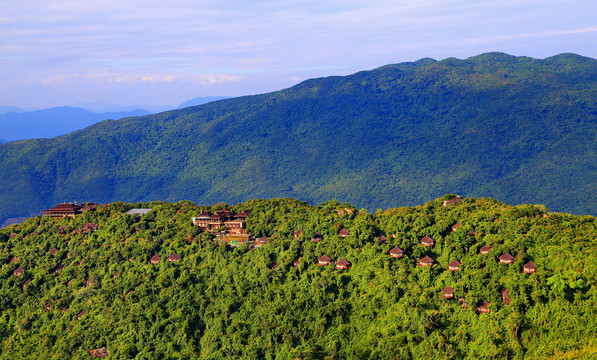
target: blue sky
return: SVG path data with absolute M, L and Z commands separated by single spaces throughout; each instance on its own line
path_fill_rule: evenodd
M 432 0 L 372 1 L 368 0 L 268 1 L 222 0 L 20 0 L 0 2 L 0 105 L 40 108 L 96 101 L 124 105 L 176 105 L 197 96 L 235 96 L 262 93 L 285 88 L 309 78 L 333 75 L 344 75 L 384 65 L 430 57 L 440 60 L 449 57 L 465 58 L 492 50 L 541 59 L 568 51 L 595 58 L 597 51 L 597 0 L 498 0 L 452 1 Z

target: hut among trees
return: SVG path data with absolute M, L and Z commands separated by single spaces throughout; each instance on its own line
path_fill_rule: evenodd
M 456 260 L 454 260 L 448 264 L 448 269 L 451 271 L 457 271 L 459 270 L 460 262 Z
M 446 286 L 442 291 L 442 297 L 445 299 L 453 299 L 455 295 L 454 290 L 454 289 L 449 286 Z
M 428 256 L 426 256 L 419 260 L 419 266 L 426 267 L 431 267 L 433 264 L 434 262 L 435 261 Z
M 457 230 L 460 226 L 460 222 L 457 222 L 456 224 L 452 226 L 452 232 L 458 231 Z
M 23 275 L 24 271 L 24 269 L 23 268 L 19 266 L 15 271 L 14 269 L 13 275 L 15 276 L 19 276 Z
M 489 305 L 490 305 L 486 300 L 482 300 L 478 305 L 475 310 L 479 313 L 490 313 Z
M 428 236 L 424 236 L 420 241 L 421 244 L 426 247 L 430 247 L 434 246 L 434 240 L 430 237 Z
M 455 204 L 463 200 L 463 198 L 459 196 L 456 196 L 456 197 L 446 200 L 443 203 L 443 207 L 447 207 Z
M 303 258 L 300 257 L 296 259 L 293 262 L 293 267 L 298 268 L 300 264 L 300 260 Z
M 318 232 L 317 231 L 311 240 L 317 243 L 318 242 L 322 241 L 324 238 L 322 234 Z
M 318 261 L 318 265 L 321 266 L 326 266 L 330 264 L 333 260 L 328 256 L 324 254 L 324 255 L 319 258 Z
M 511 302 L 511 300 L 509 296 L 510 290 L 508 289 L 503 289 L 501 293 L 503 302 L 505 306 L 509 306 Z
M 378 239 L 380 243 L 387 244 L 387 237 L 382 234 L 381 234 L 376 238 Z
M 479 254 L 484 255 L 489 253 L 491 249 L 492 248 L 487 245 L 485 245 L 480 249 Z
M 350 231 L 345 228 L 343 228 L 339 231 L 338 236 L 339 236 L 343 238 L 345 238 L 350 235 Z
M 534 263 L 531 261 L 530 261 L 524 265 L 523 266 L 523 273 L 531 274 L 536 272 L 536 268 Z
M 391 257 L 398 258 L 402 258 L 404 254 L 403 250 L 396 246 L 390 250 L 389 253 Z
M 87 233 L 88 232 L 94 232 L 98 230 L 99 224 L 95 223 L 86 223 L 83 227 L 83 232 Z
M 303 232 L 303 231 L 304 230 L 300 229 L 296 231 L 293 235 L 294 238 L 296 239 L 301 237 Z
M 350 268 L 352 264 L 347 260 L 344 258 L 343 258 L 337 262 L 335 266 L 335 269 L 342 270 L 348 269 Z
M 175 252 L 173 253 L 166 259 L 169 259 L 167 260 L 171 262 L 175 262 L 179 260 L 180 260 L 180 256 Z
M 59 250 L 55 247 L 53 247 L 53 248 L 49 250 L 49 253 L 54 256 L 58 251 Z
M 514 261 L 514 257 L 508 253 L 502 254 L 499 258 L 500 263 L 507 264 L 512 264 Z
M 160 259 L 160 256 L 156 254 L 150 259 L 151 264 L 155 265 L 159 263 Z

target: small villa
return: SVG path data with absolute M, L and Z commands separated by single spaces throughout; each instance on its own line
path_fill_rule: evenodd
M 389 253 L 391 257 L 396 258 L 402 258 L 404 254 L 403 250 L 396 246 L 390 250 Z
M 298 268 L 300 264 L 300 260 L 303 258 L 300 257 L 296 259 L 293 262 L 293 267 Z
M 448 269 L 451 271 L 457 271 L 459 270 L 460 262 L 456 260 L 454 260 L 448 264 Z
M 451 229 L 452 229 L 452 233 L 453 232 L 457 231 L 460 226 L 460 222 L 458 222 L 454 225 L 453 225 Z
M 479 254 L 484 255 L 489 253 L 491 249 L 492 248 L 486 245 L 485 245 L 480 249 Z
M 523 266 L 523 273 L 530 274 L 534 273 L 536 272 L 536 268 L 534 263 L 531 261 L 530 261 L 524 265 Z
M 18 257 L 14 256 L 10 258 L 9 263 L 18 263 L 19 259 Z
M 418 265 L 424 267 L 431 267 L 433 264 L 434 262 L 435 261 L 428 256 L 426 256 L 419 260 Z
M 326 266 L 332 263 L 333 260 L 328 256 L 324 254 L 324 255 L 319 258 L 318 261 L 318 265 L 321 266 Z
M 53 257 L 58 251 L 58 249 L 54 247 L 53 248 L 49 250 L 49 252 Z
M 150 259 L 151 264 L 156 265 L 154 264 L 158 264 L 160 260 L 160 256 L 156 254 Z
M 337 262 L 335 266 L 335 269 L 342 270 L 348 269 L 350 268 L 352 264 L 347 260 L 344 258 L 343 258 Z
M 378 236 L 377 237 L 378 241 L 383 244 L 387 244 L 387 237 L 382 234 Z
M 446 199 L 443 203 L 443 207 L 447 207 L 455 204 L 463 200 L 462 197 L 458 196 L 455 197 L 451 199 L 447 200 Z
M 311 240 L 317 243 L 318 242 L 322 241 L 324 238 L 322 234 L 318 232 L 317 231 Z
M 13 273 L 14 276 L 19 276 L 23 275 L 24 271 L 24 269 L 23 268 L 19 266 Z
M 502 254 L 499 258 L 500 263 L 507 264 L 512 264 L 514 261 L 514 257 L 508 253 Z
M 175 252 L 173 253 L 166 259 L 169 259 L 167 260 L 171 262 L 175 262 L 179 260 L 180 260 L 180 256 L 176 253 Z
M 454 289 L 449 286 L 446 286 L 442 291 L 442 297 L 445 299 L 453 299 L 455 295 L 454 290 Z
M 345 238 L 350 235 L 350 231 L 345 228 L 344 228 L 339 231 L 338 236 L 343 237 L 341 238 Z
M 490 305 L 487 301 L 483 300 L 482 300 L 476 308 L 476 311 L 479 313 L 490 313 L 489 305 Z
M 510 290 L 506 289 L 503 289 L 501 293 L 503 302 L 505 306 L 509 306 L 511 302 L 511 300 L 509 296 Z
M 421 239 L 420 243 L 424 246 L 426 247 L 430 247 L 434 246 L 434 241 L 431 237 L 427 236 L 425 236 Z
M 301 237 L 303 232 L 303 231 L 304 230 L 300 229 L 298 230 L 293 234 L 293 238 L 297 239 Z
M 83 227 L 83 232 L 87 233 L 88 232 L 94 232 L 98 230 L 99 224 L 95 223 L 86 223 Z
M 266 236 L 258 238 L 253 242 L 253 246 L 256 248 L 258 248 L 262 246 L 263 245 L 267 244 L 268 240 L 269 240 L 268 237 L 264 237 Z
M 65 268 L 64 266 L 60 264 L 60 265 L 57 266 L 54 271 L 56 274 L 60 275 L 61 271 Z

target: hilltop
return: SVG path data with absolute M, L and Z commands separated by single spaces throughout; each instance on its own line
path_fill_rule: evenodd
M 597 60 L 567 53 L 545 59 L 535 59 L 490 52 L 464 60 L 450 59 L 439 61 L 429 59 L 386 66 L 348 76 L 311 79 L 283 91 L 230 99 L 143 117 L 103 122 L 58 138 L 15 142 L 0 145 L 0 219 L 37 214 L 55 203 L 74 200 L 104 203 L 114 201 L 190 200 L 208 204 L 223 200 L 234 203 L 257 197 L 295 197 L 315 204 L 333 197 L 371 210 L 399 204 L 413 205 L 449 192 L 472 196 L 491 196 L 510 203 L 540 203 L 552 210 L 581 214 L 597 214 L 597 105 Z
M 252 200 L 234 205 L 198 206 L 190 202 L 111 203 L 69 218 L 36 217 L 0 231 L 0 313 L 0 358 L 51 358 L 88 359 L 90 354 L 125 359 L 297 358 L 302 359 L 395 358 L 556 359 L 589 358 L 597 352 L 596 257 L 597 222 L 594 217 L 547 212 L 544 206 L 503 204 L 493 199 L 457 198 L 451 194 L 416 207 L 393 208 L 371 214 L 345 203 L 330 200 L 317 206 L 291 199 Z M 249 214 L 246 220 L 247 231 L 262 242 L 232 247 L 190 221 L 202 213 L 224 211 Z

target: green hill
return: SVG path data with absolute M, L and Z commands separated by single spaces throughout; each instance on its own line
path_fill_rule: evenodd
M 413 205 L 446 193 L 458 193 L 468 196 L 489 196 L 512 203 L 541 203 L 553 210 L 581 214 L 597 214 L 597 60 L 567 53 L 542 60 L 491 52 L 464 60 L 450 59 L 436 61 L 429 59 L 387 66 L 347 76 L 308 80 L 291 88 L 267 94 L 222 100 L 199 106 L 137 118 L 102 122 L 62 137 L 0 144 L 0 219 L 34 214 L 58 202 L 75 200 L 101 202 L 117 201 L 188 200 L 204 203 L 244 201 L 256 197 L 295 197 L 315 204 L 332 197 L 374 210 L 398 204 Z
M 393 208 L 371 214 L 331 200 L 316 206 L 292 199 L 252 200 L 229 207 L 225 204 L 199 207 L 190 202 L 114 203 L 72 218 L 37 218 L 0 230 L 0 359 L 89 359 L 90 351 L 99 349 L 113 359 L 465 359 L 590 359 L 597 353 L 597 257 L 597 222 L 595 217 L 550 213 L 542 206 L 525 205 L 509 206 L 492 199 L 466 199 L 444 208 L 445 196 L 418 207 Z M 213 212 L 226 207 L 235 212 L 251 209 L 246 229 L 256 236 L 269 236 L 268 243 L 259 248 L 226 246 L 192 225 L 191 218 L 205 210 Z M 336 261 L 345 258 L 353 265 L 349 270 L 336 270 L 333 265 L 317 266 L 318 260 L 324 253 Z M 152 208 L 146 215 L 128 215 L 124 212 L 133 207 Z M 395 245 L 405 251 L 403 258 L 393 258 L 388 253 Z M 498 258 L 506 252 L 514 257 L 512 265 L 500 264 Z M 82 233 L 85 223 L 98 223 L 97 232 Z M 425 255 L 434 260 L 433 267 L 416 266 Z M 442 290 L 449 286 L 454 290 L 454 299 L 443 299 Z M 524 274 L 523 266 L 532 260 L 537 272 Z M 419 242 L 426 235 L 436 242 L 428 249 Z M 461 262 L 458 271 L 448 271 L 448 264 L 455 260 Z M 325 238 L 318 243 L 309 240 L 319 231 Z M 477 308 L 486 301 L 490 313 L 482 313 Z M 176 263 L 166 260 L 174 252 L 181 257 Z M 351 233 L 343 239 L 337 235 L 344 227 Z M 487 254 L 479 254 L 483 246 L 492 248 Z M 155 265 L 149 261 L 154 255 L 161 257 Z M 303 234 L 297 239 L 292 235 L 300 228 Z M 387 237 L 387 244 L 379 240 L 380 235 Z

